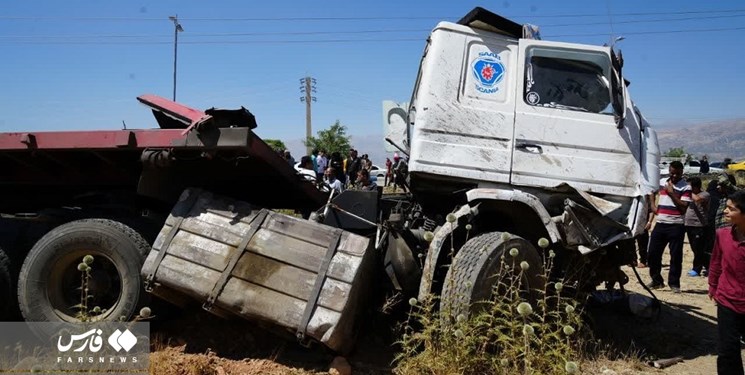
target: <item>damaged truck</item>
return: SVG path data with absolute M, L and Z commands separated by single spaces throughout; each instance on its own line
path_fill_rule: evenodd
M 78 264 L 85 255 L 94 255 L 90 306 L 101 307 L 96 319 L 131 318 L 151 294 L 181 307 L 196 304 L 218 316 L 246 318 L 288 331 L 304 342 L 319 342 L 338 353 L 351 350 L 370 291 L 385 285 L 410 299 L 435 295 L 452 308 L 465 309 L 491 293 L 500 257 L 514 247 L 536 276 L 542 272 L 544 252 L 555 252 L 559 273 L 569 273 L 574 260 L 593 262 L 595 271 L 582 275 L 583 286 L 619 281 L 620 266 L 635 261 L 634 237 L 644 231 L 648 196 L 659 182 L 659 151 L 655 133 L 630 97 L 621 56 L 611 47 L 543 41 L 536 26 L 519 24 L 477 7 L 456 23 L 439 22 L 426 41 L 410 103 L 385 109 L 384 117 L 400 124 L 387 139 L 409 158 L 408 194 L 348 190 L 338 195 L 301 177 L 255 133 L 256 119 L 246 108 L 197 110 L 150 94 L 137 99 L 152 110 L 160 128 L 139 130 L 3 133 L 0 137 L 2 235 L 0 239 L 0 305 L 28 321 L 76 321 Z M 277 208 L 311 212 L 309 220 L 285 214 Z M 375 284 L 373 275 L 382 275 L 388 282 Z

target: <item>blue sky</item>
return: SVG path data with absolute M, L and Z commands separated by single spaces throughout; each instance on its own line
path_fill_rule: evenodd
M 382 100 L 409 101 L 426 36 L 439 20 L 456 20 L 478 5 L 521 23 L 538 24 L 544 39 L 594 44 L 605 44 L 613 35 L 626 37 L 619 45 L 625 57 L 625 77 L 631 81 L 632 97 L 654 125 L 677 126 L 712 120 L 745 117 L 742 39 L 745 35 L 745 3 L 738 1 L 703 2 L 699 1 L 440 1 L 249 1 L 56 1 L 4 1 L 0 22 L 0 131 L 120 129 L 123 120 L 131 128 L 157 127 L 149 111 L 134 99 L 140 94 L 151 93 L 170 98 L 172 94 L 174 24 L 167 17 L 177 14 L 185 31 L 179 34 L 177 100 L 202 110 L 210 107 L 235 108 L 243 105 L 256 115 L 261 137 L 288 140 L 303 138 L 305 130 L 305 106 L 300 100 L 299 79 L 307 75 L 316 78 L 317 101 L 313 105 L 313 122 L 315 131 L 340 120 L 353 135 L 381 134 Z

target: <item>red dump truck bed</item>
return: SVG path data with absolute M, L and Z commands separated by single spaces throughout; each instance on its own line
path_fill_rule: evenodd
M 283 158 L 251 130 L 257 126 L 253 116 L 246 108 L 235 110 L 209 109 L 205 111 L 194 109 L 154 95 L 143 95 L 136 99 L 151 108 L 160 128 L 150 129 L 8 133 L 0 133 L 0 212 L 9 213 L 74 203 L 88 194 L 108 194 L 133 193 L 171 206 L 186 187 L 198 187 L 270 208 L 319 208 L 325 201 L 325 196 L 313 184 L 303 181 Z

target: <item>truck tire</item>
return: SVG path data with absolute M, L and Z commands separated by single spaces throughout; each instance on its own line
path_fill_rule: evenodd
M 14 304 L 12 290 L 12 281 L 10 259 L 1 248 L 0 251 L 0 322 L 8 318 L 12 310 Z
M 514 258 L 515 269 L 519 269 L 519 264 L 523 261 L 527 261 L 530 267 L 523 275 L 522 289 L 528 298 L 533 297 L 536 289 L 543 289 L 544 284 L 543 275 L 543 263 L 536 249 L 526 240 L 521 237 L 501 232 L 489 232 L 470 239 L 459 250 L 447 274 L 441 297 L 441 310 L 449 314 L 453 317 L 463 314 L 467 317 L 471 313 L 477 312 L 481 308 L 478 303 L 492 298 L 495 285 L 498 281 L 496 276 L 500 271 L 503 255 L 507 264 L 511 264 Z M 513 258 L 508 252 L 515 247 L 519 252 L 517 256 Z
M 108 320 L 129 319 L 135 314 L 141 297 L 145 294 L 140 276 L 140 270 L 150 246 L 136 231 L 119 222 L 106 219 L 83 219 L 64 224 L 50 231 L 37 242 L 27 256 L 22 266 L 19 279 L 18 298 L 22 315 L 26 321 L 67 322 L 78 321 L 75 305 L 80 304 L 81 273 L 77 268 L 87 254 L 94 257 L 89 285 L 90 292 L 89 310 L 97 306 L 106 311 L 96 315 L 94 320 Z

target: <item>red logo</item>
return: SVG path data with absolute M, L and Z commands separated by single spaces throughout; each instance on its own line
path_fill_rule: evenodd
M 488 81 L 491 80 L 494 75 L 495 71 L 495 70 L 491 64 L 485 64 L 480 73 L 483 78 Z

